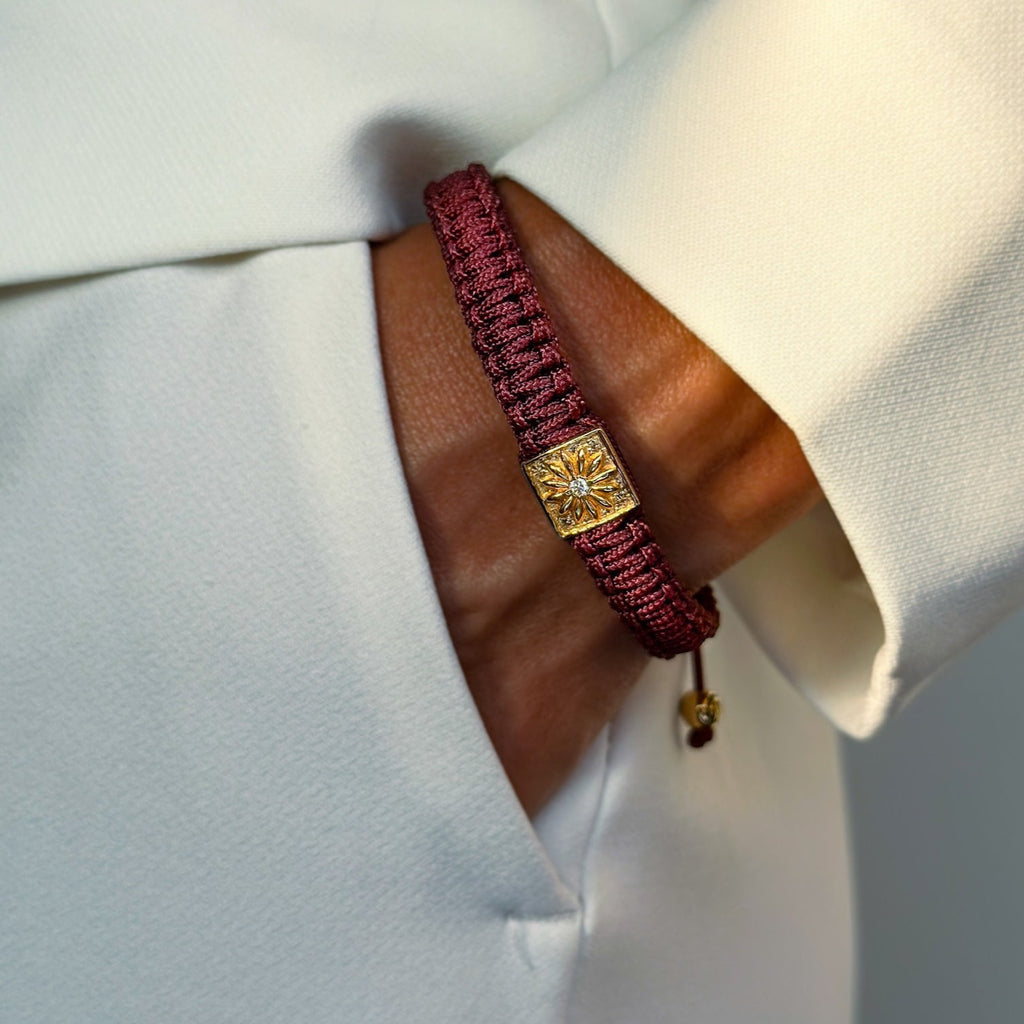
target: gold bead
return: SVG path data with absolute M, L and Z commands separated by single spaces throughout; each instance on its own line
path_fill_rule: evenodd
M 721 704 L 716 694 L 710 691 L 688 690 L 681 698 L 679 704 L 679 715 L 694 729 L 711 726 L 719 721 L 721 714 Z

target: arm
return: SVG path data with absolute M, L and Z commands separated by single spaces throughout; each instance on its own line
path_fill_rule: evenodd
M 382 349 L 403 463 L 446 618 L 466 676 L 493 742 L 526 809 L 534 812 L 562 781 L 599 729 L 612 717 L 643 665 L 643 652 L 619 624 L 569 547 L 555 538 L 519 471 L 514 442 L 474 355 L 430 229 L 418 226 L 375 250 L 374 265 Z M 696 586 L 716 576 L 809 507 L 821 494 L 790 430 L 719 358 L 547 206 L 513 183 L 503 185 L 503 198 L 584 394 L 613 428 L 640 485 L 648 516 L 683 581 Z

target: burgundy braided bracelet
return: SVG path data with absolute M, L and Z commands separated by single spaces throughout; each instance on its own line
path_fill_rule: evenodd
M 481 165 L 473 165 L 426 187 L 425 204 L 476 351 L 517 440 L 523 469 L 558 533 L 570 541 L 613 608 L 651 654 L 665 658 L 696 649 L 718 629 L 718 612 L 710 586 L 691 593 L 674 574 L 642 515 L 634 486 L 604 424 L 588 409 L 557 343 L 554 326 L 541 301 L 491 178 Z

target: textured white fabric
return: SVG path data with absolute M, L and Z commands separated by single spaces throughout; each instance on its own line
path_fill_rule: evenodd
M 447 1019 L 455 977 L 462 998 L 482 1019 L 544 1021 L 566 988 L 561 961 L 576 948 L 576 898 L 555 878 L 490 749 L 444 633 L 393 446 L 378 364 L 365 247 L 352 245 L 287 250 L 21 289 L 4 302 L 4 493 L 0 547 L 3 646 L 0 997 L 6 1021 L 378 1021 Z M 518 935 L 518 919 L 545 921 L 539 936 Z M 544 953 L 525 971 L 523 946 L 535 941 Z
M 850 1004 L 850 913 L 841 789 L 831 729 L 782 684 L 795 681 L 847 730 L 870 731 L 920 679 L 1021 598 L 1019 346 L 1020 15 L 1007 4 L 961 19 L 951 3 L 919 16 L 859 3 L 446 2 L 377 5 L 94 2 L 5 4 L 0 21 L 0 527 L 0 1008 L 13 1021 L 493 1021 L 497 1022 L 844 1021 Z M 730 716 L 714 746 L 697 754 L 681 745 L 670 714 L 686 665 L 655 666 L 558 798 L 532 827 L 517 806 L 469 699 L 443 627 L 393 447 L 377 356 L 365 240 L 418 219 L 421 184 L 455 166 L 511 151 L 502 165 L 557 206 L 722 353 L 796 428 L 857 556 L 827 508 L 796 525 L 730 575 L 728 593 L 782 673 L 777 673 L 729 606 L 708 664 Z
M 828 724 L 783 685 L 730 610 L 707 666 L 729 703 L 730 727 L 700 755 L 684 747 L 672 723 L 686 663 L 654 665 L 632 702 L 533 831 L 504 779 L 449 647 L 394 450 L 377 357 L 365 246 L 345 244 L 284 249 L 13 288 L 2 302 L 4 343 L 0 621 L 5 635 L 0 714 L 0 1003 L 10 1021 L 408 1021 L 617 1022 L 632 999 L 654 1024 L 697 1010 L 715 1019 L 842 1020 L 849 1002 L 851 934 L 844 827 L 835 741 Z M 725 983 L 739 961 L 744 981 Z
M 850 1019 L 852 932 L 844 811 L 835 733 L 770 665 L 727 601 L 721 633 L 705 647 L 705 669 L 725 696 L 727 718 L 712 744 L 698 752 L 688 748 L 674 724 L 677 699 L 691 683 L 683 665 L 655 661 L 576 777 L 536 821 L 538 832 L 567 883 L 582 893 L 583 935 L 567 1018 L 569 1024 L 621 1024 L 625 1022 L 842 1022 Z M 582 811 L 592 808 L 592 790 L 599 779 L 602 787 L 596 815 L 582 822 Z
M 289 244 L 362 239 L 387 235 L 422 217 L 421 192 L 425 182 L 475 157 L 490 161 L 601 79 L 607 68 L 605 35 L 589 4 L 530 1 L 498 5 L 394 0 L 382 10 L 373 4 L 333 3 L 324 0 L 166 4 L 155 0 L 94 0 L 58 5 L 27 0 L 3 4 L 0 47 L 0 207 L 7 241 L 0 248 L 0 281 L 28 280 Z
M 778 572 L 805 544 L 785 537 L 775 546 L 782 559 L 758 558 L 732 575 L 738 601 L 778 663 L 846 732 L 867 736 L 937 668 L 1024 600 L 1023 406 L 1019 396 L 1024 379 L 1024 128 L 1024 14 L 1019 4 L 987 4 L 982 15 L 960 19 L 964 5 L 833 3 L 787 0 L 758 4 L 719 0 L 678 23 L 586 97 L 501 161 L 499 167 L 553 204 L 723 356 L 795 430 L 870 584 L 877 613 L 851 593 L 850 559 L 834 536 L 835 586 L 793 587 Z M 798 557 L 800 578 L 823 573 Z

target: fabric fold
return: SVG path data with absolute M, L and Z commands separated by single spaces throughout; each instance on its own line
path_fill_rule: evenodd
M 865 575 L 884 628 L 845 629 L 838 615 L 801 680 L 840 727 L 857 736 L 869 735 L 935 670 L 1024 600 L 1024 506 L 1019 503 L 1024 416 L 1018 396 L 1024 373 L 1020 222 L 1024 209 L 1020 98 L 1010 77 L 984 73 L 988 52 L 924 8 L 785 0 L 756 6 L 727 0 L 705 6 L 617 69 L 600 87 L 500 160 L 497 168 L 546 200 L 719 353 L 794 429 Z M 803 655 L 782 653 L 808 636 L 779 617 L 777 606 L 756 630 L 792 665 Z M 1009 10 L 1001 12 L 1009 47 L 1024 51 L 1022 20 Z M 850 671 L 852 645 L 860 668 Z

